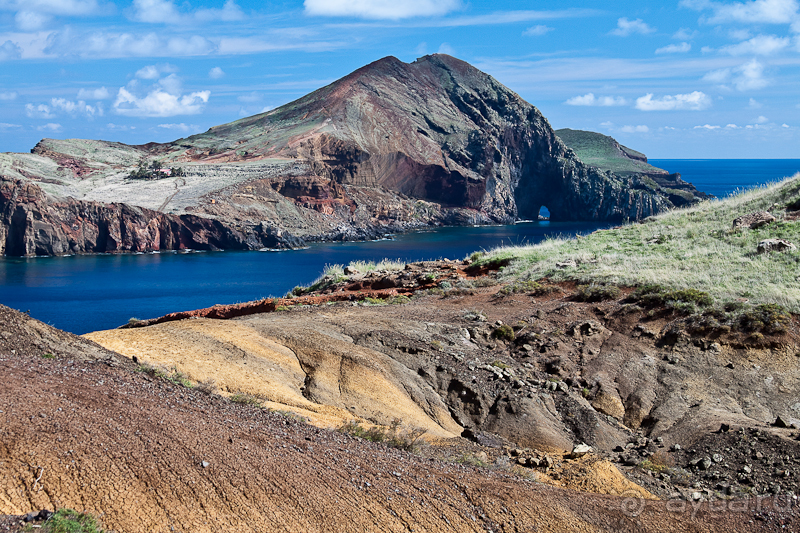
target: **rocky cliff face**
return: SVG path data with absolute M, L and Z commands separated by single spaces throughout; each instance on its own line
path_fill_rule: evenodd
M 521 219 L 536 219 L 542 206 L 547 206 L 553 220 L 618 221 L 643 218 L 674 206 L 677 197 L 640 175 L 623 176 L 585 164 L 562 142 L 538 110 L 492 78 L 464 62 L 445 55 L 433 55 L 408 64 L 391 57 L 372 63 L 332 84 L 273 111 L 212 128 L 208 132 L 170 143 L 132 146 L 96 141 L 43 139 L 31 154 L 0 154 L 0 176 L 3 180 L 1 253 L 20 255 L 196 248 L 253 248 L 291 246 L 307 241 L 364 239 L 425 226 L 449 224 L 511 223 Z M 128 178 L 131 169 L 156 161 L 163 167 L 184 166 L 187 175 L 142 181 Z M 682 204 L 698 200 L 690 191 L 679 197 Z

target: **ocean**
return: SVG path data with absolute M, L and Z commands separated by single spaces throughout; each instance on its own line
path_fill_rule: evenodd
M 407 262 L 442 258 L 461 259 L 473 252 L 499 246 L 540 242 L 549 236 L 570 236 L 587 233 L 608 225 L 591 223 L 531 222 L 508 226 L 443 228 L 436 230 L 396 236 L 390 239 L 363 243 L 323 243 L 301 250 L 278 252 L 219 252 L 131 254 L 33 258 L 0 258 L 0 303 L 24 311 L 29 311 L 31 316 L 59 328 L 78 334 L 117 327 L 132 318 L 150 318 L 176 311 L 249 301 L 271 296 L 281 296 L 297 285 L 309 285 L 327 265 L 348 263 L 354 260 L 400 259 Z M 800 160 L 651 160 L 652 165 L 682 174 L 684 180 L 694 183 L 699 189 L 721 198 L 740 189 L 775 181 L 800 171 Z

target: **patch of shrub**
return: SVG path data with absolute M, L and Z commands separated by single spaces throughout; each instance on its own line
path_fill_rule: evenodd
M 579 285 L 575 298 L 576 300 L 586 302 L 596 302 L 617 299 L 621 294 L 621 290 L 616 285 L 606 285 L 590 284 L 588 285 Z
M 630 294 L 626 301 L 636 303 L 644 307 L 657 307 L 662 306 L 683 314 L 690 314 L 696 312 L 697 307 L 707 307 L 713 305 L 713 298 L 706 292 L 695 289 L 691 289 L 669 290 L 658 285 L 646 285 L 638 288 Z
M 49 353 L 43 353 L 41 356 L 42 358 L 47 359 L 55 359 L 55 355 L 51 353 L 47 352 Z
M 263 407 L 262 400 L 256 396 L 246 393 L 235 393 L 229 397 L 230 401 L 237 404 L 254 406 L 257 407 Z
M 772 334 L 784 333 L 791 319 L 790 313 L 782 306 L 778 304 L 760 304 L 751 309 L 745 311 L 739 316 L 738 323 L 739 329 L 746 332 L 760 332 Z
M 511 342 L 515 341 L 515 333 L 512 327 L 504 323 L 492 332 L 491 336 L 496 339 Z
M 57 511 L 48 519 L 42 524 L 41 528 L 34 529 L 30 524 L 25 527 L 24 531 L 40 531 L 44 533 L 104 533 L 97 519 L 92 515 L 88 513 L 80 513 L 71 509 L 63 508 Z
M 154 378 L 169 382 L 175 385 L 181 386 L 192 389 L 193 385 L 189 378 L 175 367 L 168 369 L 159 366 L 155 366 L 145 363 L 141 363 L 135 370 L 147 374 Z
M 665 451 L 659 450 L 639 464 L 639 467 L 643 469 L 658 473 L 662 473 L 669 472 L 674 466 L 674 461 L 672 457 L 668 455 Z
M 401 429 L 399 418 L 392 421 L 389 427 L 375 426 L 366 428 L 354 420 L 340 426 L 336 429 L 343 433 L 373 442 L 382 443 L 394 448 L 412 452 L 416 450 L 425 431 L 420 428 Z
M 534 293 L 542 289 L 542 285 L 535 281 L 528 280 L 526 281 L 515 281 L 504 286 L 496 293 L 500 296 L 507 296 L 512 294 L 525 292 L 530 293 Z

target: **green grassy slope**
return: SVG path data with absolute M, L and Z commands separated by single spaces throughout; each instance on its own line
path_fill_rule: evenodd
M 508 262 L 501 275 L 510 281 L 538 280 L 547 277 L 554 281 L 575 280 L 579 282 L 633 286 L 655 284 L 672 289 L 695 289 L 707 292 L 718 305 L 745 300 L 750 304 L 780 304 L 795 313 L 800 313 L 800 251 L 756 255 L 757 242 L 767 238 L 784 238 L 800 246 L 800 221 L 785 220 L 786 205 L 800 200 L 800 173 L 782 182 L 748 191 L 723 200 L 706 201 L 690 208 L 672 211 L 646 221 L 571 239 L 553 239 L 537 245 L 499 248 L 484 254 L 475 254 L 475 263 Z M 761 210 L 768 210 L 779 219 L 775 222 L 755 230 L 732 230 L 733 218 Z M 572 260 L 575 266 L 562 266 Z
M 646 155 L 619 144 L 614 138 L 598 133 L 579 130 L 562 129 L 554 131 L 565 144 L 574 151 L 580 160 L 587 164 L 598 167 L 604 170 L 610 170 L 618 174 L 641 173 L 667 173 L 665 171 L 646 163 Z

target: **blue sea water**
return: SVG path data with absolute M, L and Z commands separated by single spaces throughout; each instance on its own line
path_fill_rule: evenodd
M 648 163 L 673 173 L 677 172 L 682 175 L 682 179 L 695 185 L 698 190 L 713 195 L 718 198 L 723 198 L 737 191 L 777 181 L 800 172 L 800 159 L 781 159 L 769 160 L 747 159 L 720 160 L 714 159 L 691 160 L 681 159 L 650 159 Z
M 434 231 L 395 236 L 392 240 L 363 243 L 333 243 L 313 245 L 307 249 L 283 252 L 215 252 L 101 255 L 37 258 L 0 258 L 0 304 L 30 312 L 31 316 L 62 329 L 76 333 L 112 328 L 124 323 L 130 318 L 150 318 L 177 311 L 248 301 L 270 296 L 281 296 L 296 285 L 307 285 L 317 277 L 327 264 L 346 264 L 354 260 L 398 259 L 408 261 L 444 258 L 463 258 L 473 251 L 511 244 L 537 243 L 551 235 L 569 236 L 592 231 L 604 225 L 586 223 L 531 222 L 509 226 L 444 228 Z M 774 181 L 800 171 L 800 160 L 650 160 L 653 165 L 678 173 L 702 190 L 721 198 L 739 189 Z

